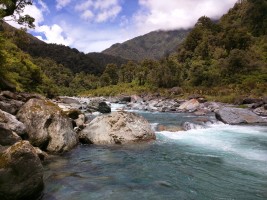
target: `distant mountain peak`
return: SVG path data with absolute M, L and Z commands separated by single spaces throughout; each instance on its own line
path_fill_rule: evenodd
M 159 59 L 163 57 L 167 54 L 174 52 L 183 41 L 191 30 L 187 29 L 188 30 L 182 29 L 177 30 L 171 30 L 167 31 L 165 30 L 161 30 L 153 31 L 144 35 L 133 38 L 122 43 L 118 43 L 114 44 L 109 48 L 101 52 L 102 53 L 115 56 L 119 56 L 125 59 L 140 61 L 146 59 Z

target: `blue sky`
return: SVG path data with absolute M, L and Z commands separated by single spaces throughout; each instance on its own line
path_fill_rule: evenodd
M 236 0 L 153 0 L 34 0 L 34 4 L 25 8 L 25 13 L 33 16 L 36 20 L 36 28 L 28 31 L 45 42 L 52 43 L 62 44 L 70 46 L 86 53 L 91 52 L 99 52 L 109 47 L 115 43 L 120 43 L 140 35 L 156 30 L 167 30 L 192 27 L 200 16 L 205 15 L 212 18 L 218 18 L 229 10 L 234 4 Z

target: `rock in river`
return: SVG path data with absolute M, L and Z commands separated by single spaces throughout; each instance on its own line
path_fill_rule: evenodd
M 235 124 L 249 124 L 258 123 L 262 123 L 266 122 L 265 120 L 251 111 L 247 109 L 237 108 L 224 107 L 216 111 L 215 114 L 217 119 L 225 123 L 234 125 Z
M 179 109 L 181 110 L 194 111 L 199 107 L 200 103 L 199 104 L 198 100 L 194 99 L 190 99 L 192 100 L 187 101 L 180 105 Z
M 27 133 L 30 141 L 33 145 L 41 148 L 50 152 L 58 153 L 70 150 L 76 145 L 78 141 L 76 135 L 76 134 L 73 130 L 72 122 L 63 112 L 59 107 L 50 101 L 46 100 L 38 99 L 31 99 L 21 108 L 17 115 L 18 119 L 23 122 L 26 126 Z
M 10 200 L 33 199 L 37 199 L 40 195 L 42 191 L 44 186 L 43 181 L 43 168 L 40 160 L 34 149 L 28 141 L 21 141 L 8 148 L 4 152 L 0 152 L 0 200 Z
M 91 121 L 89 125 L 83 130 L 81 132 L 79 136 L 81 142 L 85 143 L 100 144 L 122 144 L 136 142 L 153 140 L 156 138 L 154 133 L 151 129 L 150 125 L 147 120 L 142 117 L 137 115 L 137 114 L 125 112 L 119 111 L 121 112 L 115 112 L 108 115 L 100 116 Z
M 25 125 L 22 122 L 18 121 L 16 117 L 4 111 L 0 110 L 0 127 L 5 128 L 5 129 L 13 131 L 19 135 L 23 135 L 25 133 L 26 129 Z

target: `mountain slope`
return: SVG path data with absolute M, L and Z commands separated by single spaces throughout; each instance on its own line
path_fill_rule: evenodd
M 81 52 L 74 48 L 71 48 L 67 46 L 55 44 L 48 44 L 36 38 L 31 35 L 24 32 L 16 29 L 6 23 L 3 23 L 3 28 L 7 35 L 11 38 L 15 38 L 15 43 L 20 49 L 34 57 L 48 58 L 53 60 L 57 62 L 57 64 L 61 64 L 68 68 L 75 73 L 84 72 L 90 74 L 100 75 L 104 70 L 107 64 L 113 63 L 119 66 L 128 62 L 126 61 L 128 60 L 118 57 L 101 53 L 91 53 L 85 54 Z
M 119 56 L 126 59 L 132 60 L 141 61 L 145 59 L 159 59 L 175 51 L 179 45 L 185 38 L 190 31 L 191 30 L 173 30 L 171 31 L 154 31 L 149 33 L 142 36 L 137 37 L 120 44 L 118 43 L 113 45 L 109 48 L 103 51 L 102 53 L 115 56 Z

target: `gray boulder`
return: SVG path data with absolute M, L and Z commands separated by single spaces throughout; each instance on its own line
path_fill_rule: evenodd
M 84 143 L 101 144 L 121 144 L 137 142 L 144 141 L 155 140 L 155 133 L 151 129 L 150 124 L 144 118 L 133 113 L 124 112 L 115 112 L 108 115 L 98 117 L 91 121 L 89 125 L 85 129 L 81 131 L 79 135 L 80 141 Z
M 5 100 L 0 101 L 0 109 L 13 115 L 15 115 L 22 106 L 24 103 L 25 102 L 14 100 L 7 99 Z
M 8 148 L 4 152 L 0 152 L 0 200 L 11 200 L 32 199 L 36 199 L 40 196 L 44 186 L 43 179 L 43 168 L 40 160 L 34 149 L 28 141 L 21 141 Z
M 72 122 L 63 112 L 59 107 L 50 101 L 46 100 L 36 99 L 31 99 L 21 108 L 17 115 L 18 119 L 23 122 L 26 126 L 27 133 L 30 141 L 32 145 L 39 147 L 50 152 L 59 153 L 72 149 L 78 142 L 76 134 L 73 130 Z
M 21 140 L 21 138 L 14 132 L 10 130 L 6 129 L 2 127 L 0 127 L 0 145 L 5 146 L 10 146 Z
M 0 127 L 9 130 L 13 131 L 19 135 L 21 136 L 22 135 L 26 132 L 26 128 L 24 124 L 22 122 L 18 121 L 16 117 L 8 113 L 1 110 L 0 111 Z
M 88 105 L 88 107 L 87 105 L 89 111 L 92 112 L 108 113 L 112 112 L 111 111 L 111 107 L 105 102 L 99 99 L 94 99 L 96 100 L 91 100 Z
M 249 124 L 258 123 L 262 123 L 266 122 L 265 120 L 251 111 L 247 109 L 237 108 L 223 107 L 215 112 L 215 115 L 217 119 L 225 123 L 234 125 L 235 124 Z

